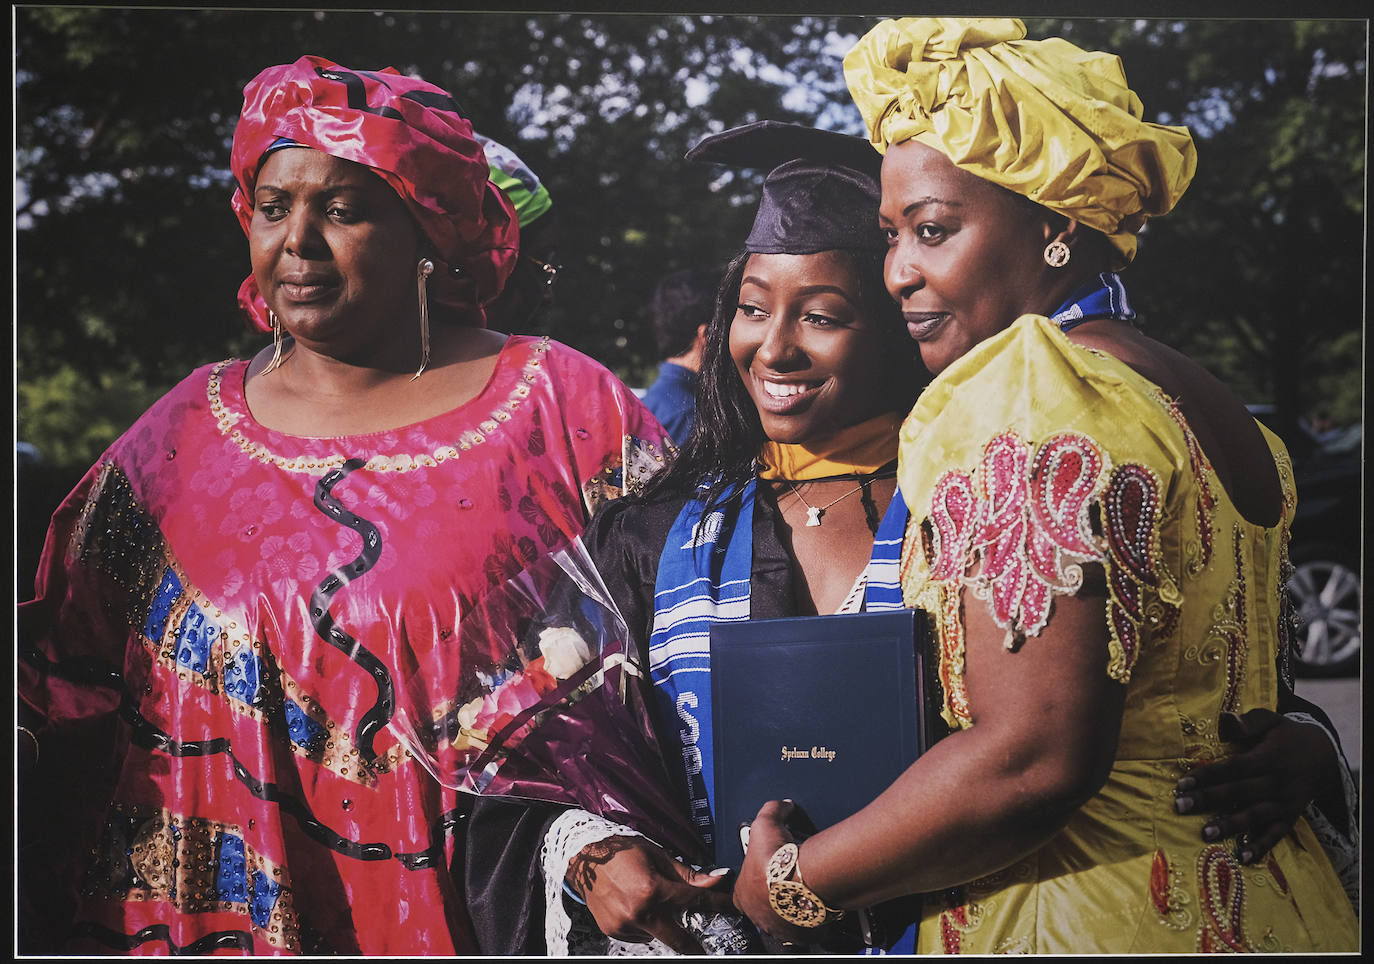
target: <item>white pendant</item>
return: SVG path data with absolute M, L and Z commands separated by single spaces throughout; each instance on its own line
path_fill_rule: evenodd
M 805 524 L 808 527 L 818 527 L 822 524 L 820 517 L 823 510 L 817 507 L 813 507 L 807 506 L 807 520 Z

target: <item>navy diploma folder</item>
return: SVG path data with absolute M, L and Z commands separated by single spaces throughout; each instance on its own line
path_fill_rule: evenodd
M 710 635 L 716 863 L 738 869 L 744 859 L 737 827 L 752 822 L 762 803 L 788 797 L 798 804 L 820 830 L 845 818 L 877 798 L 944 730 L 939 717 L 928 618 L 918 610 L 893 611 L 714 623 Z

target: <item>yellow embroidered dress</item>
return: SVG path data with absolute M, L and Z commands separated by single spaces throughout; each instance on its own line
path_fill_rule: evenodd
M 1355 916 L 1322 848 L 1304 820 L 1257 866 L 1241 866 L 1229 842 L 1204 843 L 1199 818 L 1176 815 L 1172 791 L 1177 779 L 1196 764 L 1227 752 L 1217 735 L 1218 714 L 1277 705 L 1277 652 L 1286 647 L 1281 616 L 1288 525 L 1296 502 L 1290 462 L 1280 440 L 1265 432 L 1284 483 L 1284 515 L 1272 529 L 1250 524 L 1234 508 L 1177 407 L 1159 388 L 1114 358 L 1076 346 L 1048 319 L 1029 315 L 959 359 L 930 385 L 903 427 L 899 478 L 917 527 L 902 560 L 904 598 L 936 616 L 945 717 L 956 728 L 974 725 L 964 686 L 960 588 L 970 563 L 981 557 L 980 585 L 970 585 L 962 604 L 990 606 L 1000 626 L 1027 636 L 1023 646 L 1051 645 L 1034 637 L 1053 614 L 1053 597 L 1077 591 L 1083 562 L 1104 565 L 1111 593 L 1106 611 L 1111 637 L 1102 670 L 1128 687 L 1116 760 L 1105 786 L 1044 847 L 1004 870 L 927 899 L 918 951 L 1078 953 L 1353 950 L 1359 945 Z

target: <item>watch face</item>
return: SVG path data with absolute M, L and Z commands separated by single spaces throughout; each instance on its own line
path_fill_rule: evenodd
M 798 926 L 810 928 L 819 926 L 826 921 L 827 911 L 805 886 L 793 881 L 778 881 L 769 885 L 769 900 L 771 908 L 784 920 Z

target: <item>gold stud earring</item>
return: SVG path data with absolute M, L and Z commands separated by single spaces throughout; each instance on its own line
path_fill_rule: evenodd
M 420 366 L 411 380 L 418 379 L 429 363 L 430 357 L 430 333 L 427 300 L 427 279 L 433 272 L 435 267 L 433 262 L 427 258 L 421 258 L 417 267 L 417 294 L 421 341 L 421 359 Z
M 1071 251 L 1069 247 L 1064 241 L 1057 239 L 1048 244 L 1044 250 L 1043 256 L 1046 264 L 1054 268 L 1061 268 L 1069 262 L 1071 257 Z

